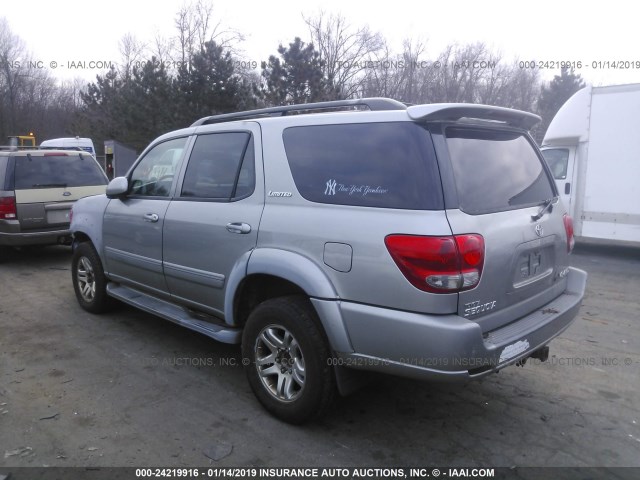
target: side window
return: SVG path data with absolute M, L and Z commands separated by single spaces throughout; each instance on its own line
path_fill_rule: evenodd
M 544 157 L 555 179 L 560 180 L 566 179 L 567 174 L 569 150 L 564 148 L 558 149 L 547 149 L 542 151 Z
M 254 191 L 255 181 L 255 166 L 253 141 L 250 133 L 240 132 L 219 133 L 200 135 L 197 139 L 189 160 L 181 193 L 181 197 L 189 197 L 227 200 L 241 198 L 248 196 Z
M 5 172 L 7 168 L 8 158 L 9 157 L 6 157 L 0 156 L 0 190 L 4 190 L 6 188 L 5 183 Z
M 384 123 L 348 124 L 289 127 L 282 133 L 287 157 L 296 187 L 302 196 L 309 201 L 322 203 L 387 208 L 436 210 L 442 208 L 443 202 L 439 175 L 429 133 L 423 127 L 412 122 L 392 122 Z
M 134 195 L 153 196 L 168 196 L 179 162 L 188 139 L 188 136 L 167 141 L 157 145 L 150 150 L 134 169 L 131 176 L 131 183 L 132 187 L 131 192 Z
M 247 197 L 251 195 L 255 188 L 255 158 L 253 137 L 251 137 L 246 150 L 238 178 L 235 193 L 232 197 L 238 199 Z

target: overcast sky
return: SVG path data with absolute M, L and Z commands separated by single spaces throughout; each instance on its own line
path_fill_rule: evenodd
M 596 85 L 640 83 L 640 30 L 633 2 L 614 0 L 594 4 L 557 0 L 534 0 L 527 2 L 500 0 L 414 1 L 396 0 L 390 1 L 330 0 L 230 1 L 214 0 L 214 16 L 226 26 L 237 29 L 247 37 L 241 45 L 248 60 L 259 62 L 276 53 L 279 43 L 288 44 L 297 35 L 307 40 L 308 32 L 301 15 L 312 15 L 322 8 L 326 12 L 343 14 L 353 26 L 367 24 L 386 38 L 396 52 L 400 52 L 403 39 L 409 37 L 427 41 L 426 58 L 435 58 L 447 44 L 483 42 L 508 60 L 569 61 L 582 62 L 582 68 L 577 70 L 587 82 Z M 166 0 L 159 2 L 127 0 L 92 1 L 88 0 L 12 0 L 3 2 L 0 16 L 7 19 L 12 30 L 23 39 L 36 60 L 47 66 L 58 63 L 52 73 L 63 80 L 79 76 L 91 81 L 100 70 L 68 69 L 69 61 L 119 62 L 118 42 L 128 32 L 141 41 L 150 42 L 158 34 L 168 38 L 175 34 L 174 18 L 184 0 Z M 543 78 L 552 78 L 559 70 L 543 70 Z M 621 68 L 612 68 L 613 61 L 622 63 Z

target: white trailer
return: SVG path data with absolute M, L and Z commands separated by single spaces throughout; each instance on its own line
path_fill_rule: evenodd
M 572 96 L 560 109 L 550 124 L 543 141 L 542 150 L 554 176 L 562 200 L 573 218 L 576 240 L 585 242 L 640 246 L 640 84 L 583 88 Z

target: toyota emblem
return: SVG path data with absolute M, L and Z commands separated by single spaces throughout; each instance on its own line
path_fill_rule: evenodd
M 535 228 L 535 232 L 538 237 L 542 237 L 543 233 L 543 228 L 541 224 L 536 224 Z

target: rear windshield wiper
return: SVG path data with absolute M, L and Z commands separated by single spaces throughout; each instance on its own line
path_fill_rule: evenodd
M 559 197 L 554 197 L 546 200 L 540 204 L 542 207 L 540 211 L 535 215 L 531 216 L 532 221 L 536 221 L 540 219 L 547 211 L 552 211 L 552 206 L 556 204 L 559 199 Z
M 56 184 L 57 183 L 53 183 L 51 184 L 34 184 L 33 183 L 32 188 L 66 188 L 67 184 L 62 183 Z

